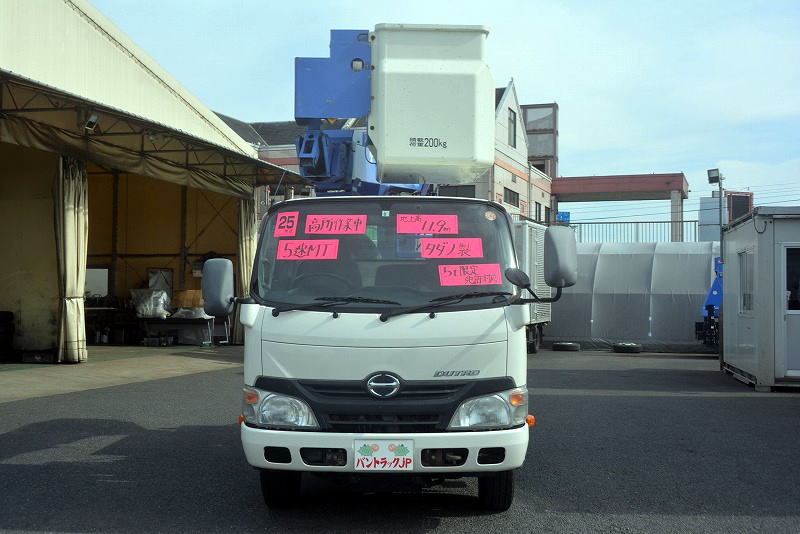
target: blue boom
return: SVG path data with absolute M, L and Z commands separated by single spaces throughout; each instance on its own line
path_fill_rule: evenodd
M 430 185 L 386 184 L 377 182 L 377 164 L 368 146 L 368 137 L 364 118 L 369 114 L 371 95 L 370 87 L 371 53 L 368 30 L 331 30 L 330 58 L 295 58 L 295 119 L 298 124 L 307 126 L 306 134 L 297 138 L 296 145 L 301 175 L 312 182 L 318 196 L 335 195 L 385 195 L 407 193 L 426 195 L 433 191 Z

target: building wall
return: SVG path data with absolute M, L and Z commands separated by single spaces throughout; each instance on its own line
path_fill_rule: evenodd
M 259 149 L 259 159 L 278 165 L 293 171 L 299 174 L 299 167 L 296 149 L 295 145 L 272 145 Z
M 186 195 L 186 239 L 188 264 L 181 266 L 180 258 L 181 242 L 181 186 L 133 174 L 119 173 L 117 241 L 117 273 L 113 292 L 119 298 L 129 298 L 129 289 L 147 287 L 147 269 L 172 269 L 173 289 L 200 289 L 201 278 L 192 276 L 191 262 L 206 253 L 213 252 L 231 257 L 235 263 L 238 250 L 238 200 L 233 197 L 187 188 Z M 113 174 L 89 174 L 89 215 L 90 225 L 88 266 L 112 268 Z M 181 270 L 184 274 L 185 282 L 180 284 Z
M 0 241 L 3 245 L 0 266 L 0 309 L 14 312 L 16 327 L 14 346 L 28 350 L 44 350 L 53 348 L 56 344 L 59 291 L 53 217 L 54 209 L 52 190 L 58 167 L 58 158 L 56 154 L 0 143 Z
M 712 197 L 704 197 L 700 198 L 700 204 L 698 214 L 698 241 L 719 241 L 720 237 L 719 212 L 719 198 L 716 191 Z M 722 218 L 723 216 L 722 225 L 728 224 L 727 216 L 727 212 L 723 206 Z
M 723 327 L 724 359 L 726 363 L 757 376 L 759 375 L 759 358 L 768 358 L 773 361 L 774 356 L 763 352 L 758 342 L 758 324 L 755 308 L 759 301 L 767 299 L 772 302 L 772 292 L 754 291 L 752 309 L 748 311 L 742 309 L 742 269 L 740 255 L 752 255 L 753 285 L 754 290 L 765 273 L 769 273 L 770 269 L 759 269 L 758 255 L 767 256 L 769 251 L 758 250 L 760 244 L 752 224 L 744 224 L 724 233 L 725 249 L 723 287 Z
M 527 140 L 522 113 L 513 83 L 511 83 L 496 111 L 495 134 L 495 163 L 493 171 L 494 179 L 492 185 L 491 196 L 484 197 L 504 203 L 509 212 L 516 213 L 535 218 L 537 201 L 541 206 L 541 216 L 540 220 L 544 220 L 545 207 L 550 207 L 550 179 L 535 169 L 529 169 L 527 158 Z M 509 145 L 509 109 L 516 113 L 516 146 Z M 505 193 L 505 188 L 519 194 L 519 205 L 515 206 L 509 203 Z

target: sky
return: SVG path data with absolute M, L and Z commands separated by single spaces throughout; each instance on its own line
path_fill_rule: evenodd
M 94 5 L 211 109 L 249 122 L 293 120 L 294 57 L 327 57 L 330 29 L 371 29 L 380 22 L 489 25 L 488 62 L 498 88 L 513 78 L 521 104 L 559 103 L 559 175 L 566 176 L 684 172 L 691 188 L 690 200 L 685 203 L 685 219 L 696 219 L 699 197 L 710 195 L 705 170 L 718 167 L 725 177 L 725 189 L 755 191 L 756 204 L 800 205 L 800 1 L 650 1 L 460 0 L 456 2 L 371 0 L 366 2 L 307 0 L 299 2 L 260 0 L 90 0 Z M 560 209 L 572 212 L 572 220 L 666 220 L 669 210 L 668 200 L 643 202 L 561 204 Z

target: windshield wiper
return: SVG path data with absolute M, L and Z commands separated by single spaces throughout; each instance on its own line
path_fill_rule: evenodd
M 382 313 L 379 318 L 383 323 L 391 317 L 404 314 L 426 311 L 451 304 L 456 304 L 466 299 L 493 296 L 507 296 L 513 294 L 508 292 L 468 292 L 434 298 L 427 304 L 405 309 Z
M 277 317 L 281 312 L 305 310 L 317 307 L 328 307 L 340 304 L 356 303 L 375 304 L 383 304 L 400 305 L 401 303 L 395 301 L 376 299 L 354 296 L 349 297 L 345 296 L 341 297 L 327 296 L 323 297 L 316 297 L 314 302 L 298 305 L 291 305 L 283 307 L 275 307 L 272 311 L 272 316 Z

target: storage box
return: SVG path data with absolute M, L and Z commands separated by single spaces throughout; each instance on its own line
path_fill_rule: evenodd
M 191 290 L 179 290 L 173 291 L 173 297 L 170 305 L 174 308 L 199 308 L 203 307 L 202 291 L 198 289 L 193 289 Z

